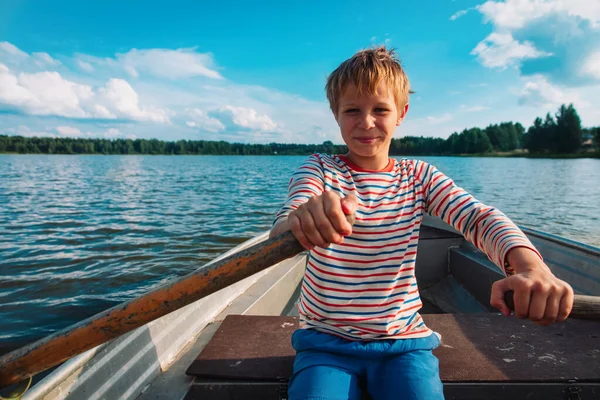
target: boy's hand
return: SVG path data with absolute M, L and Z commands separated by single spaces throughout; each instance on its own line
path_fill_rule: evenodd
M 321 195 L 312 197 L 298 208 L 289 214 L 287 220 L 288 226 L 296 238 L 306 250 L 310 250 L 316 246 L 326 248 L 332 243 L 341 244 L 344 236 L 349 236 L 352 232 L 352 225 L 347 221 L 346 216 L 352 214 L 356 211 L 358 204 L 357 197 L 351 194 L 342 199 L 336 192 L 328 191 Z
M 563 322 L 571 312 L 573 305 L 574 293 L 570 285 L 554 276 L 547 265 L 536 255 L 531 250 L 524 248 L 518 248 L 510 251 L 515 252 L 512 256 L 511 266 L 515 269 L 515 274 L 507 278 L 498 281 L 493 284 L 490 302 L 492 306 L 497 308 L 505 315 L 510 315 L 510 310 L 504 300 L 504 294 L 511 289 L 514 293 L 515 316 L 523 319 L 528 318 L 540 325 L 549 325 L 556 322 Z

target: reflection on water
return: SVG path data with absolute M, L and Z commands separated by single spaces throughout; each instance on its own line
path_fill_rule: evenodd
M 10 348 L 65 327 L 111 306 L 132 298 L 171 278 L 188 273 L 235 245 L 269 228 L 275 213 L 285 198 L 290 175 L 305 157 L 153 156 L 0 156 L 0 354 Z M 600 247 L 600 160 L 550 160 L 426 157 L 429 161 L 485 203 L 497 206 L 517 223 Z

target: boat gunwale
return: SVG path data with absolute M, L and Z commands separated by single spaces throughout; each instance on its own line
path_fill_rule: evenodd
M 600 259 L 600 247 L 595 246 L 554 234 L 529 227 L 517 224 L 518 228 L 522 230 L 527 235 L 533 236 L 540 239 L 546 240 L 553 243 L 567 247 L 570 249 L 582 251 L 592 256 L 599 257 Z M 452 233 L 458 234 L 464 238 L 464 235 L 453 227 L 438 217 L 434 217 L 427 215 L 423 220 L 423 224 L 438 229 L 442 229 Z
M 48 395 L 80 368 L 82 367 L 93 358 L 112 341 L 117 339 L 122 336 L 104 343 L 75 356 L 58 366 L 51 372 L 30 388 L 22 397 L 23 400 L 43 398 Z M 255 244 L 259 243 L 268 239 L 269 232 L 262 232 L 248 239 L 216 257 L 199 268 L 203 268 L 212 264 Z M 168 314 L 136 329 L 136 330 L 148 325 L 150 323 L 165 317 L 170 314 Z M 129 332 L 123 335 L 133 334 Z M 196 301 L 201 301 L 204 299 L 200 299 Z
M 596 257 L 600 257 L 600 247 L 598 247 L 581 242 L 571 239 L 546 232 L 527 227 L 518 226 L 525 234 L 529 235 L 552 242 L 556 244 L 562 245 L 572 249 L 581 251 Z

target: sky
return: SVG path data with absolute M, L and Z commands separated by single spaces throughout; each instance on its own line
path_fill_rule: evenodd
M 328 74 L 358 50 L 382 44 L 397 50 L 415 93 L 411 96 L 409 114 L 394 135 L 447 137 L 455 131 L 507 121 L 521 122 L 527 129 L 536 117 L 555 112 L 561 104 L 574 104 L 586 128 L 600 124 L 600 0 L 518 0 L 478 1 L 466 0 L 380 1 L 373 3 L 362 1 L 238 1 L 105 1 L 100 2 L 3 0 L 0 4 L 0 134 L 33 136 L 120 138 L 157 138 L 163 140 L 219 140 L 248 143 L 321 143 L 327 140 L 343 143 L 325 96 L 324 87 Z

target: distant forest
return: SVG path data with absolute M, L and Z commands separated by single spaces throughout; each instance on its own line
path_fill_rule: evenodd
M 526 149 L 530 155 L 574 155 L 583 153 L 596 155 L 600 154 L 600 127 L 584 128 L 573 104 L 561 106 L 553 117 L 549 112 L 544 119 L 538 117 L 527 130 L 519 123 L 508 122 L 492 125 L 482 129 L 476 127 L 453 133 L 447 139 L 428 137 L 414 137 L 410 136 L 392 140 L 390 151 L 390 155 L 474 155 L 515 154 Z M 223 141 L 201 141 L 183 140 L 168 142 L 155 139 L 95 139 L 73 138 L 29 137 L 0 135 L 0 153 L 41 154 L 112 154 L 185 155 L 305 155 L 316 153 L 344 153 L 348 148 L 344 145 L 337 145 L 328 140 L 322 144 L 256 144 L 230 143 Z

